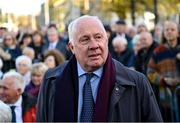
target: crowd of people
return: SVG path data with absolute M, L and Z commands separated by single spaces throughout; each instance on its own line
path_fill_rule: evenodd
M 52 69 L 65 62 L 71 58 L 73 53 L 70 51 L 69 40 L 67 32 L 59 33 L 55 24 L 51 24 L 47 26 L 46 30 L 40 30 L 26 31 L 20 30 L 16 33 L 8 31 L 8 29 L 4 27 L 0 27 L 0 104 L 0 121 L 32 122 L 36 122 L 36 106 L 40 88 L 44 75 L 48 69 Z M 104 25 L 108 39 L 108 50 L 112 57 L 130 69 L 144 74 L 149 80 L 152 88 L 154 92 L 164 121 L 180 121 L 179 115 L 180 105 L 178 105 L 180 101 L 178 93 L 179 92 L 178 88 L 180 81 L 180 34 L 179 25 L 173 21 L 168 21 L 161 25 L 157 25 L 153 32 L 148 31 L 147 26 L 143 23 L 142 23 L 135 27 L 127 27 L 125 20 L 117 20 L 113 28 L 108 25 Z

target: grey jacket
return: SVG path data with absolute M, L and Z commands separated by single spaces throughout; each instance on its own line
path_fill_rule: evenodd
M 119 62 L 115 60 L 113 60 L 115 64 L 116 70 L 116 79 L 117 81 L 112 92 L 111 97 L 109 108 L 108 117 L 108 121 L 112 122 L 113 121 L 118 121 L 120 122 L 124 121 L 132 122 L 130 121 L 137 122 L 143 121 L 146 122 L 151 122 L 155 121 L 162 122 L 162 118 L 153 92 L 148 80 L 146 78 L 143 74 L 134 71 L 129 69 L 124 66 Z M 43 83 L 42 83 L 40 91 L 38 100 L 37 117 L 37 121 L 40 122 L 53 122 L 54 114 L 53 110 L 54 104 L 54 98 L 55 86 L 54 88 L 56 78 L 61 74 L 66 64 L 66 63 L 62 65 L 61 65 L 54 69 L 48 71 L 45 75 Z

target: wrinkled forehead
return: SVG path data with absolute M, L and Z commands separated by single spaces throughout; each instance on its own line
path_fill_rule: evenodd
M 10 86 L 14 83 L 14 78 L 10 76 L 5 78 L 2 80 L 2 85 L 5 86 L 5 85 Z
M 106 33 L 104 28 L 102 24 L 100 24 L 102 23 L 98 21 L 93 19 L 86 19 L 79 21 L 76 25 L 75 30 L 76 28 L 75 35 L 77 38 L 78 38 L 84 35 L 95 34 L 100 34 L 105 35 L 105 33 Z

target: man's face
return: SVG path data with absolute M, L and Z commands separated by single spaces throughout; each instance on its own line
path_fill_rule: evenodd
M 47 32 L 48 38 L 48 40 L 53 43 L 54 42 L 58 41 L 58 37 L 59 39 L 58 34 L 58 33 L 56 29 L 52 28 L 50 28 L 50 30 L 49 28 Z
M 119 42 L 115 43 L 114 42 L 113 47 L 115 52 L 118 53 L 123 53 L 121 52 L 125 51 L 126 47 L 123 43 Z
M 140 42 L 142 46 L 142 48 L 147 48 L 151 46 L 152 42 L 152 38 L 150 37 L 151 36 L 146 33 L 146 32 L 142 32 L 140 35 Z
M 3 96 L 3 101 L 8 104 L 12 104 L 16 102 L 18 99 L 21 93 L 21 89 L 16 88 L 14 84 L 14 78 L 12 77 L 8 77 L 3 80 L 3 84 L 2 85 L 4 89 Z
M 125 33 L 126 29 L 126 25 L 122 24 L 116 24 L 116 32 L 120 34 Z
M 70 47 L 72 51 L 75 55 L 77 60 L 80 64 L 83 69 L 88 72 L 91 72 L 97 69 L 103 65 L 104 65 L 105 62 L 107 58 L 108 52 L 108 41 L 106 33 L 103 29 L 103 27 L 96 21 L 98 20 L 91 19 L 87 18 L 89 19 L 84 19 L 79 21 L 75 28 L 76 28 L 76 31 L 74 35 L 74 41 L 72 42 L 70 42 Z
M 177 25 L 174 23 L 170 22 L 166 24 L 165 23 L 164 31 L 164 35 L 167 41 L 171 42 L 172 41 L 176 40 L 178 36 L 178 32 Z

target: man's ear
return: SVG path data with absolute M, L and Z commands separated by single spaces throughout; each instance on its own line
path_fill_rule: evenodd
M 74 55 L 74 47 L 73 42 L 69 42 L 68 45 L 69 48 Z
M 23 93 L 21 88 L 18 88 L 17 90 L 17 94 L 20 95 Z

